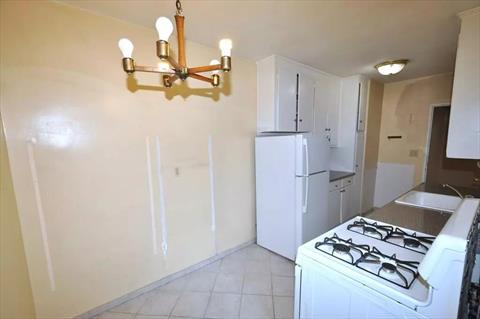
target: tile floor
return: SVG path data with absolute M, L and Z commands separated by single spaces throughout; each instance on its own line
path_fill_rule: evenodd
M 293 317 L 294 271 L 294 263 L 256 245 L 251 245 L 245 248 L 227 256 L 192 273 L 168 283 L 154 290 L 113 308 L 94 319 L 168 319 L 196 318 L 227 319 L 231 318 L 254 319 L 288 319 Z

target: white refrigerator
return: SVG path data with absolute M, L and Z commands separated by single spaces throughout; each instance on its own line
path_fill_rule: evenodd
M 329 216 L 327 203 L 329 187 L 329 148 L 325 137 L 308 133 L 277 133 L 257 136 L 255 140 L 256 172 L 256 202 L 257 244 L 289 259 L 295 260 L 297 248 L 304 243 L 322 234 L 339 223 L 335 215 Z

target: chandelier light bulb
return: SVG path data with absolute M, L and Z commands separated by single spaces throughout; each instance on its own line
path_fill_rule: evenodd
M 221 51 L 221 56 L 231 56 L 232 42 L 230 39 L 221 39 L 219 43 L 219 47 Z
M 214 59 L 210 61 L 210 65 L 217 65 L 221 63 L 218 60 Z M 212 70 L 212 74 L 219 74 L 219 70 L 214 70 L 213 72 Z
M 118 45 L 122 53 L 124 58 L 132 58 L 132 55 L 134 47 L 132 42 L 128 39 L 127 38 L 123 38 L 119 40 Z
M 167 42 L 173 31 L 173 25 L 171 21 L 168 18 L 164 17 L 159 17 L 156 21 L 155 25 L 159 36 L 159 39 Z

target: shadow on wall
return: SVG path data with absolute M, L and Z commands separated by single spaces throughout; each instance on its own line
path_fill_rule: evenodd
M 426 142 L 428 127 L 428 120 L 430 109 L 430 105 L 449 102 L 451 97 L 452 85 L 452 78 L 449 73 L 448 75 L 444 75 L 425 78 L 406 85 L 398 101 L 395 111 L 397 126 L 404 133 L 405 142 L 411 145 L 418 145 L 422 152 Z
M 214 88 L 215 87 L 207 88 L 191 88 L 188 86 L 186 81 L 181 81 L 169 88 L 161 86 L 138 84 L 138 80 L 132 75 L 128 75 L 126 82 L 127 89 L 131 92 L 135 92 L 139 90 L 146 90 L 164 92 L 165 98 L 171 100 L 177 96 L 181 96 L 185 101 L 190 96 L 201 96 L 210 98 L 215 101 L 219 100 L 221 94 L 228 96 L 231 94 L 231 88 L 230 73 L 223 73 L 220 87 Z

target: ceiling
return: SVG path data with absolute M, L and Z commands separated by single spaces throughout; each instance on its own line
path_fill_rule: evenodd
M 457 13 L 480 5 L 480 0 L 432 1 L 378 1 L 313 1 L 207 0 L 183 0 L 182 4 L 186 20 L 186 38 L 205 45 L 216 47 L 220 38 L 230 37 L 234 43 L 233 54 L 258 60 L 273 54 L 285 56 L 327 72 L 341 76 L 357 74 L 366 74 L 384 82 L 389 82 L 453 71 L 458 33 L 460 25 Z M 156 18 L 163 15 L 173 20 L 175 1 L 133 0 L 62 0 L 61 2 L 112 17 L 153 28 Z M 412 60 L 399 75 L 387 77 L 377 74 L 374 65 L 385 60 L 404 58 Z

